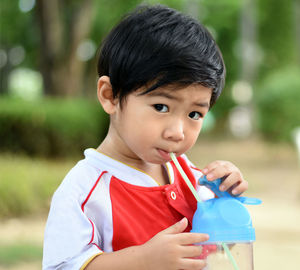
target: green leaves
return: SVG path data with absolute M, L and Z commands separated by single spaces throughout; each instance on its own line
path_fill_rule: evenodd
M 101 142 L 105 135 L 108 127 L 108 117 L 101 108 L 101 105 L 94 101 L 75 99 L 70 100 L 52 99 L 44 99 L 33 101 L 25 101 L 20 99 L 0 98 L 0 149 L 3 151 L 18 151 L 26 153 L 30 155 L 47 156 L 68 156 L 81 154 L 81 151 L 88 147 L 96 147 Z

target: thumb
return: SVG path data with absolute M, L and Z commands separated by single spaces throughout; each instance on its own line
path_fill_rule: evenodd
M 175 234 L 182 233 L 186 228 L 188 224 L 188 221 L 186 217 L 183 218 L 183 219 L 176 223 L 172 225 L 166 229 L 160 232 L 163 234 Z

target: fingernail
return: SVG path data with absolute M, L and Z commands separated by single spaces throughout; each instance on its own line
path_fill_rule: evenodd
M 186 218 L 187 217 L 185 217 L 181 219 L 178 223 L 184 223 Z
M 220 184 L 219 189 L 220 191 L 224 191 L 225 190 L 225 186 L 221 185 Z
M 236 190 L 232 190 L 232 194 L 235 195 L 239 192 Z
M 207 177 L 207 179 L 212 179 L 213 178 L 213 174 L 208 174 Z
M 205 175 L 208 171 L 209 170 L 205 168 L 204 170 L 203 168 L 203 172 Z

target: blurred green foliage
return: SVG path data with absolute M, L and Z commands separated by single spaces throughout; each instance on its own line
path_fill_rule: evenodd
M 31 158 L 24 156 L 16 156 L 9 154 L 0 154 L 0 219 L 10 217 L 23 216 L 32 214 L 43 213 L 49 209 L 50 201 L 51 196 L 71 167 L 75 165 L 74 161 L 67 159 L 48 160 L 39 158 Z
M 100 104 L 95 101 L 75 99 L 77 100 L 48 99 L 44 99 L 32 101 L 25 101 L 20 99 L 4 98 L 0 98 L 0 150 L 24 153 L 31 155 L 35 155 L 51 157 L 79 155 L 86 147 L 96 147 L 102 140 L 107 132 L 108 124 L 108 117 L 101 108 Z
M 261 1 L 257 1 L 257 13 L 258 41 L 259 46 L 263 49 L 263 60 L 260 66 L 260 79 L 263 79 L 267 74 L 284 66 L 291 64 L 296 64 L 299 59 L 297 56 L 299 57 L 299 51 L 297 52 L 296 46 L 299 33 L 297 31 L 296 27 L 298 14 L 297 16 L 296 3 L 299 0 L 290 0 L 286 1 L 282 0 L 265 0 Z
M 0 155 L 0 218 L 13 217 L 39 213 L 48 210 L 51 196 L 65 175 L 78 159 L 84 149 L 90 147 L 96 147 L 105 136 L 108 126 L 108 118 L 97 102 L 86 99 L 95 95 L 96 65 L 96 56 L 84 62 L 80 94 L 83 99 L 60 99 L 40 98 L 30 101 L 6 97 L 9 91 L 9 77 L 19 67 L 41 71 L 43 56 L 42 38 L 36 1 L 34 8 L 25 12 L 20 9 L 20 2 L 31 2 L 16 0 L 0 4 L 0 67 L 0 151 L 6 153 Z M 295 7 L 296 0 L 262 0 L 253 2 L 255 6 L 255 40 L 259 55 L 254 88 L 254 99 L 252 103 L 255 107 L 259 131 L 269 140 L 278 141 L 291 141 L 291 131 L 300 124 L 299 104 L 300 98 L 300 70 L 294 66 L 299 62 L 299 49 L 297 43 L 300 34 L 296 31 Z M 235 105 L 231 95 L 231 87 L 241 76 L 241 28 L 242 6 L 248 1 L 224 0 L 125 0 L 92 0 L 93 12 L 89 18 L 92 22 L 88 34 L 83 38 L 92 41 L 97 48 L 105 36 L 122 17 L 140 3 L 164 4 L 197 17 L 213 34 L 223 54 L 227 70 L 226 86 L 218 102 L 211 111 L 216 123 L 215 129 L 208 131 L 208 136 L 224 136 L 230 111 Z M 51 55 L 52 67 L 61 66 L 68 70 L 65 59 L 68 53 L 75 58 L 78 44 L 72 44 L 72 34 L 79 29 L 73 26 L 79 12 L 86 1 L 74 0 L 58 0 L 59 21 L 51 21 L 62 33 L 62 50 L 55 56 Z M 4 249 L 0 247 L 0 261 L 17 256 L 21 259 L 30 256 L 31 248 L 25 252 L 26 248 L 22 244 Z M 24 58 L 17 63 L 13 61 L 13 48 L 24 48 Z M 39 250 L 32 246 L 32 257 L 40 256 Z M 69 83 L 76 76 L 63 76 Z M 64 157 L 64 160 L 42 159 Z M 19 92 L 29 97 L 20 87 Z M 5 51 L 7 59 L 2 58 Z M 22 78 L 22 87 L 26 84 Z M 58 88 L 62 93 L 64 88 Z
M 300 99 L 300 68 L 298 67 L 289 66 L 272 73 L 268 76 L 266 78 L 257 94 L 258 106 L 258 114 L 259 128 L 264 136 L 269 140 L 278 141 L 292 141 L 292 132 L 296 127 L 300 127 L 300 105 L 299 107 Z
M 16 243 L 8 245 L 7 244 L 2 246 L 0 242 L 0 266 L 6 267 L 11 266 L 17 263 L 22 262 L 26 262 L 37 261 L 42 259 L 42 254 L 43 250 L 41 246 L 39 246 L 29 243 Z
M 217 131 L 227 128 L 227 119 L 231 109 L 235 106 L 232 98 L 230 89 L 237 80 L 241 80 L 243 62 L 241 48 L 242 32 L 243 6 L 252 1 L 220 0 L 125 0 L 98 0 L 92 1 L 91 25 L 86 36 L 81 37 L 91 41 L 96 47 L 100 46 L 101 41 L 117 22 L 128 12 L 132 10 L 140 3 L 153 4 L 160 3 L 182 11 L 198 18 L 213 34 L 222 52 L 227 69 L 226 86 L 218 102 L 212 111 L 215 118 Z M 252 19 L 255 26 L 250 32 L 253 37 L 257 51 L 250 58 L 257 58 L 257 63 L 253 86 L 255 93 L 253 103 L 257 109 L 256 114 L 260 119 L 259 131 L 268 134 L 266 138 L 279 138 L 286 141 L 290 136 L 286 133 L 295 125 L 296 116 L 292 117 L 290 111 L 293 106 L 281 106 L 287 109 L 282 115 L 286 115 L 282 128 L 273 128 L 278 125 L 280 117 L 275 117 L 265 111 L 267 96 L 274 100 L 280 96 L 288 104 L 294 100 L 295 93 L 288 90 L 272 97 L 273 92 L 267 89 L 271 88 L 271 80 L 280 81 L 274 74 L 280 74 L 281 67 L 299 65 L 299 34 L 297 14 L 299 7 L 296 0 L 262 0 L 253 2 L 254 12 Z M 79 123 L 85 122 L 82 115 L 72 114 L 76 109 L 67 106 L 64 110 L 71 110 L 70 114 L 61 111 L 63 106 L 52 109 L 53 117 L 44 112 L 37 113 L 39 109 L 32 105 L 24 105 L 24 117 L 16 116 L 20 112 L 17 105 L 12 105 L 12 110 L 16 110 L 16 114 L 10 113 L 10 119 L 14 119 L 12 123 L 7 120 L 1 120 L 0 132 L 0 149 L 17 151 L 21 150 L 30 154 L 49 155 L 63 155 L 70 146 L 76 137 L 80 149 L 89 142 L 94 145 L 96 139 L 91 138 L 96 126 L 89 126 L 87 134 L 79 136 L 79 129 L 85 126 Z M 0 94 L 8 93 L 8 78 L 14 69 L 22 67 L 38 70 L 42 70 L 43 54 L 42 38 L 39 20 L 39 11 L 37 1 L 32 9 L 25 11 L 20 9 L 20 3 L 25 1 L 8 1 L 0 7 L 0 49 L 7 54 L 7 63 L 0 68 Z M 52 26 L 58 27 L 62 35 L 56 35 L 63 45 L 61 52 L 51 58 L 54 62 L 48 66 L 57 67 L 61 65 L 67 67 L 65 57 L 68 52 L 72 52 L 71 57 L 76 58 L 76 51 L 78 44 L 72 44 L 72 34 L 80 30 L 75 23 L 79 20 L 77 16 L 86 1 L 72 0 L 59 0 L 57 5 L 58 9 L 51 14 L 58 12 L 57 21 L 52 21 Z M 94 95 L 96 74 L 96 56 L 82 63 L 83 67 L 82 81 L 78 84 L 83 87 L 77 94 L 87 97 Z M 21 47 L 25 50 L 25 57 L 19 64 L 15 65 L 10 61 L 12 54 L 12 48 Z M 58 117 L 71 124 L 66 126 L 55 122 Z M 62 76 L 71 82 L 75 76 Z M 282 85 L 287 85 L 287 80 L 282 76 Z M 13 136 L 10 138 L 4 138 L 4 128 L 11 129 L 5 132 L 5 136 Z M 30 137 L 29 133 L 36 133 L 41 135 L 34 137 Z M 18 141 L 23 145 L 30 144 L 24 148 L 19 146 Z M 0 101 L 0 106 L 10 107 Z M 41 105 L 47 107 L 50 115 L 50 105 Z M 97 132 L 95 136 L 100 139 L 101 135 Z M 18 120 L 17 128 L 12 125 Z M 60 87 L 59 90 L 63 93 L 64 88 Z M 23 134 L 19 138 L 15 134 Z M 12 128 L 17 131 L 11 133 Z M 263 91 L 268 91 L 264 96 Z

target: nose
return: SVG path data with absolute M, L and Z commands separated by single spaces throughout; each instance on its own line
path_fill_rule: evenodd
M 163 134 L 164 139 L 171 140 L 177 142 L 184 140 L 184 125 L 183 121 L 179 119 L 175 119 L 174 121 L 169 121 L 167 126 L 164 131 Z

